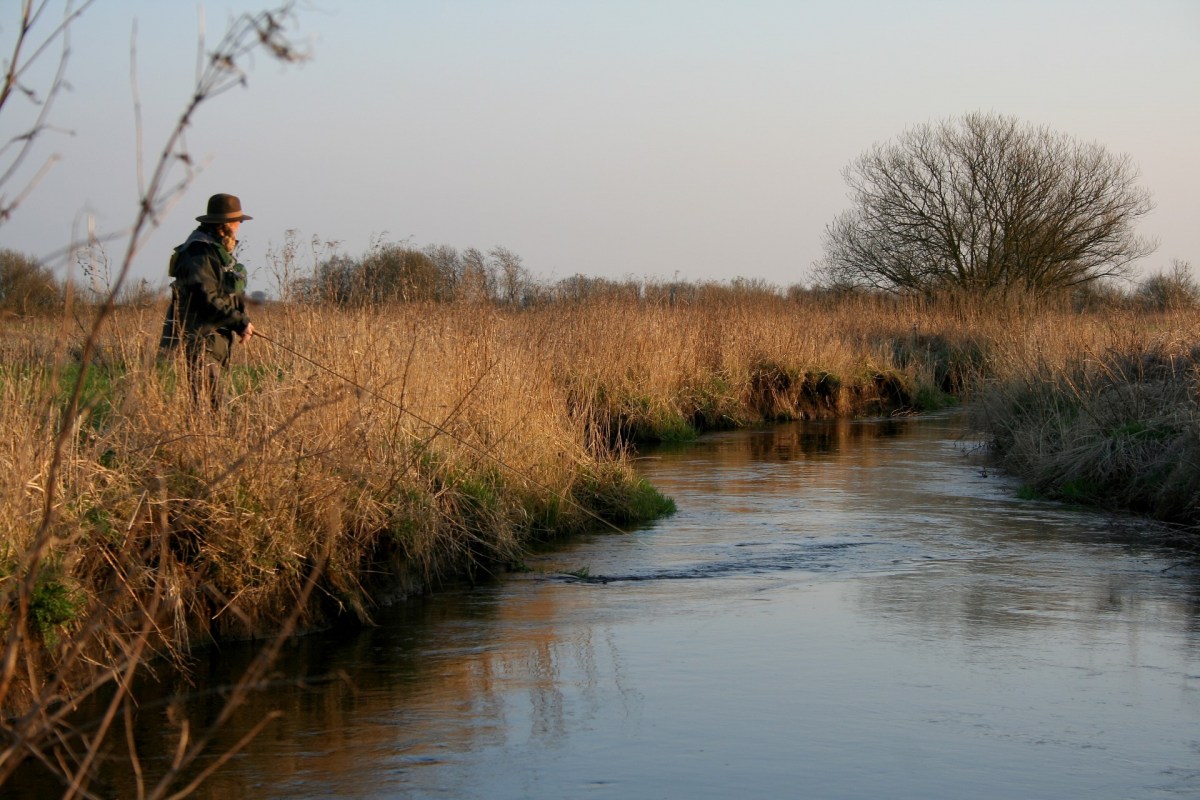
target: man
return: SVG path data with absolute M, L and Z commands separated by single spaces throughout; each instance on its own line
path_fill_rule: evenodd
M 249 341 L 254 330 L 247 314 L 241 293 L 245 287 L 245 269 L 233 256 L 241 223 L 252 218 L 242 213 L 239 197 L 228 194 L 216 194 L 209 199 L 206 214 L 196 218 L 200 224 L 184 243 L 176 247 L 170 261 L 169 274 L 173 279 L 171 304 L 168 308 L 160 346 L 167 351 L 183 345 L 194 398 L 199 402 L 206 399 L 214 409 L 220 406 L 222 373 L 228 364 L 235 336 L 241 344 Z

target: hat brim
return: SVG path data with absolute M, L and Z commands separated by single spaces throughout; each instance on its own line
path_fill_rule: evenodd
M 238 222 L 247 221 L 253 218 L 248 215 L 237 213 L 239 214 L 221 215 L 214 215 L 206 214 L 196 218 L 197 221 L 203 223 L 215 223 Z

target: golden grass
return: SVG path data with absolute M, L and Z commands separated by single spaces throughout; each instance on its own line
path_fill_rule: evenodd
M 1032 493 L 1119 509 L 1129 509 L 1192 528 L 1182 541 L 1195 543 L 1194 532 L 1200 522 L 1200 334 L 1200 316 L 1192 310 L 1153 314 L 1115 313 L 1073 325 L 1062 319 L 1038 320 L 997 340 L 997 373 L 972 411 L 976 425 L 986 433 L 1006 468 L 1024 479 Z

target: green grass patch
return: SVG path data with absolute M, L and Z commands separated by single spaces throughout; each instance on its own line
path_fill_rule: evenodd
M 1064 500 L 1084 504 L 1090 504 L 1096 502 L 1103 494 L 1103 486 L 1095 480 L 1084 478 L 1075 478 L 1064 481 L 1055 488 L 1054 495 Z
M 1179 431 L 1170 425 L 1156 424 L 1146 420 L 1130 420 L 1115 427 L 1110 433 L 1113 439 L 1123 438 L 1139 442 L 1163 442 L 1168 441 L 1178 435 Z
M 662 494 L 646 480 L 630 475 L 623 470 L 612 469 L 592 472 L 583 478 L 573 492 L 575 501 L 598 518 L 614 524 L 634 524 L 648 521 L 672 514 L 677 510 L 674 501 Z
M 287 377 L 287 373 L 281 368 L 258 365 L 234 365 L 229 368 L 228 373 L 230 382 L 236 394 L 242 395 L 262 391 L 266 386 L 282 384 Z
M 1041 500 L 1046 499 L 1046 496 L 1031 484 L 1023 484 L 1017 488 L 1015 495 L 1018 499 L 1030 501 Z
M 82 594 L 54 567 L 48 567 L 37 579 L 29 607 L 30 623 L 48 646 L 53 646 L 57 643 L 60 633 L 83 611 L 84 603 Z
M 956 405 L 959 401 L 955 396 L 948 393 L 935 386 L 924 384 L 918 386 L 913 398 L 913 404 L 918 411 L 935 411 Z
M 119 382 L 127 372 L 124 364 L 103 365 L 94 363 L 83 367 L 78 364 L 68 364 L 58 373 L 58 388 L 56 399 L 59 406 L 64 411 L 82 377 L 79 395 L 79 408 L 93 431 L 101 432 L 115 405 Z
M 616 412 L 616 426 L 626 440 L 636 444 L 662 442 L 681 442 L 690 441 L 696 438 L 697 432 L 689 420 L 679 411 L 656 402 L 653 398 L 631 396 L 625 398 Z

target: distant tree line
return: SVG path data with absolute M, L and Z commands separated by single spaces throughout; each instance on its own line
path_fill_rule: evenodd
M 283 287 L 283 301 L 346 307 L 382 306 L 413 302 L 479 303 L 511 308 L 526 308 L 556 304 L 574 304 L 604 300 L 661 305 L 699 305 L 726 302 L 779 301 L 829 303 L 844 297 L 874 295 L 884 300 L 897 294 L 873 288 L 826 285 L 780 287 L 761 279 L 735 278 L 730 281 L 659 281 L 629 278 L 619 280 L 578 274 L 554 281 L 538 281 L 523 265 L 520 257 L 505 248 L 458 250 L 445 244 L 421 249 L 400 245 L 375 246 L 361 259 L 339 254 L 324 259 L 307 275 L 288 279 Z M 1178 310 L 1200 307 L 1200 286 L 1188 262 L 1176 259 L 1163 271 L 1135 283 L 1089 282 L 1061 295 L 1065 301 L 1079 309 L 1132 306 L 1147 310 Z M 76 302 L 88 302 L 89 292 L 79 291 L 33 257 L 0 248 L 0 313 L 9 316 L 41 316 L 61 312 L 68 293 L 75 293 Z M 131 285 L 118 300 L 120 305 L 144 307 L 158 301 L 161 295 L 144 279 Z M 254 292 L 253 301 L 265 300 L 263 292 Z
M 283 300 L 354 307 L 410 302 L 487 303 L 505 307 L 523 308 L 554 303 L 586 302 L 601 298 L 636 302 L 693 303 L 733 296 L 782 296 L 786 292 L 761 279 L 736 278 L 728 282 L 659 282 L 629 278 L 620 280 L 578 274 L 555 281 L 541 281 L 531 274 L 518 254 L 499 246 L 485 252 L 476 248 L 458 249 L 444 244 L 419 249 L 405 244 L 375 244 L 360 259 L 338 253 L 321 259 L 307 274 L 284 280 Z
M 498 246 L 485 253 L 475 248 L 461 250 L 447 246 L 436 246 L 420 249 L 401 244 L 374 244 L 363 257 L 357 259 L 341 254 L 330 256 L 317 264 L 311 275 L 291 279 L 283 288 L 285 298 L 304 302 L 356 306 L 411 302 L 492 302 L 513 305 L 527 304 L 536 285 L 517 254 Z

